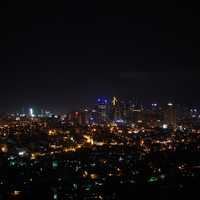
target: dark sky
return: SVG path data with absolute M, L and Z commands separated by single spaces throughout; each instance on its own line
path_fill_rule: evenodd
M 91 104 L 99 96 L 107 96 L 118 95 L 124 98 L 135 97 L 140 99 L 159 100 L 174 99 L 181 102 L 198 104 L 200 97 L 199 89 L 200 83 L 200 56 L 199 43 L 200 33 L 199 28 L 200 20 L 198 6 L 187 3 L 175 1 L 137 1 L 132 4 L 120 1 L 119 5 L 116 1 L 81 1 L 34 1 L 30 0 L 25 2 L 19 1 L 2 1 L 0 7 L 1 18 L 0 49 L 0 111 L 11 111 L 28 106 L 39 106 L 52 109 L 56 111 L 65 111 L 73 109 L 85 104 Z

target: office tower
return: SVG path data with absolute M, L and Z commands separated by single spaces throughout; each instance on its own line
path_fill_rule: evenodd
M 175 106 L 171 103 L 168 103 L 165 109 L 164 110 L 164 122 L 168 127 L 172 128 L 176 128 L 176 110 Z
M 122 119 L 122 108 L 119 101 L 116 97 L 113 97 L 111 104 L 110 115 L 111 120 L 116 122 L 117 121 Z
M 84 109 L 84 110 L 80 112 L 80 123 L 81 125 L 85 125 L 89 124 L 89 114 L 90 114 L 88 109 Z
M 98 98 L 96 107 L 97 115 L 97 123 L 104 123 L 108 121 L 109 117 L 108 118 L 108 113 L 109 107 L 108 100 L 104 98 Z

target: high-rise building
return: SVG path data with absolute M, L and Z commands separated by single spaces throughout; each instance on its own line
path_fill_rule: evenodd
M 120 119 L 121 119 L 120 105 L 119 100 L 115 97 L 113 97 L 111 104 L 111 108 L 110 117 L 112 121 L 116 121 Z
M 164 122 L 168 127 L 172 128 L 176 128 L 176 108 L 172 103 L 168 103 L 165 109 L 164 110 Z
M 143 111 L 144 110 L 142 104 L 138 104 L 134 102 L 132 102 L 130 101 L 128 105 L 128 113 L 127 117 L 129 122 L 134 123 L 138 122 L 139 121 L 143 121 L 144 116 L 142 115 L 144 114 Z
M 96 107 L 97 115 L 97 122 L 99 123 L 103 123 L 107 122 L 109 118 L 108 113 L 109 107 L 108 100 L 104 98 L 98 98 Z
M 162 109 L 161 108 L 157 103 L 153 103 L 151 106 L 151 107 L 146 108 L 144 114 L 145 112 L 144 116 L 145 114 L 145 121 L 148 126 L 153 127 L 160 127 L 162 124 L 161 120 L 163 119 L 162 113 Z
M 86 125 L 89 124 L 89 110 L 88 109 L 84 109 L 84 110 L 80 112 L 80 122 L 82 125 Z
M 82 122 L 81 120 L 81 116 L 80 112 L 75 111 L 77 112 L 72 112 L 68 113 L 67 120 L 72 123 L 76 125 L 79 124 L 83 123 Z

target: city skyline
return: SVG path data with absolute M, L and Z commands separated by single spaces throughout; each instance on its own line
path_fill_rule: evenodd
M 76 112 L 82 111 L 86 109 L 90 110 L 94 109 L 97 104 L 98 106 L 98 100 L 100 99 L 104 99 L 106 100 L 108 105 L 112 104 L 114 98 L 117 98 L 117 101 L 124 104 L 129 105 L 135 105 L 136 107 L 141 106 L 145 108 L 146 109 L 148 109 L 155 105 L 158 107 L 162 108 L 169 104 L 172 104 L 179 107 L 184 107 L 188 109 L 195 109 L 199 110 L 200 108 L 199 104 L 197 103 L 192 103 L 180 102 L 173 100 L 170 98 L 164 100 L 158 99 L 160 100 L 154 98 L 154 100 L 143 99 L 135 98 L 137 97 L 131 98 L 124 98 L 117 96 L 99 96 L 91 100 L 93 102 L 89 103 L 83 103 L 78 105 L 74 107 L 67 108 L 67 106 L 62 109 L 57 109 L 51 105 L 47 104 L 45 105 L 37 104 L 33 104 L 27 103 L 21 106 L 20 105 L 16 105 L 16 107 L 12 110 L 0 110 L 0 114 L 6 114 L 4 113 L 11 114 L 17 114 L 15 113 L 22 114 L 26 114 L 30 113 L 30 109 L 32 109 L 38 113 L 47 112 L 49 112 L 56 115 L 63 115 L 67 113 Z
M 43 199 L 52 200 L 107 200 L 152 199 L 156 200 L 181 199 L 192 199 L 199 196 L 200 174 L 200 97 L 199 89 L 200 83 L 200 30 L 199 26 L 200 16 L 199 5 L 194 2 L 174 0 L 170 1 L 100 1 L 34 0 L 18 1 L 1 1 L 0 12 L 0 149 L 0 200 L 8 199 L 29 200 Z

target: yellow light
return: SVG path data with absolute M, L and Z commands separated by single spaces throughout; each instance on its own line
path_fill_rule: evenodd
M 74 148 L 64 148 L 63 151 L 67 153 L 68 152 L 75 152 L 77 150 Z
M 21 191 L 13 191 L 11 194 L 11 196 L 19 196 L 21 193 Z
M 112 105 L 115 106 L 116 106 L 116 105 L 118 101 L 116 97 L 114 96 L 112 101 Z
M 91 179 L 97 179 L 98 176 L 96 174 L 92 174 L 90 175 Z
M 144 140 L 141 140 L 140 143 L 141 147 L 144 143 Z
M 83 136 L 86 140 L 86 142 L 92 145 L 94 144 L 94 143 L 93 139 L 89 136 L 87 135 L 83 135 Z
M 5 153 L 8 151 L 7 145 L 5 143 L 3 146 L 2 144 L 1 150 L 4 154 Z
M 36 156 L 33 152 L 31 155 L 31 160 L 35 160 L 36 158 Z
M 83 176 L 85 179 L 88 175 L 88 172 L 86 171 L 84 171 Z
M 95 142 L 95 145 L 99 146 L 103 146 L 104 144 L 104 142 Z M 94 145 L 94 142 L 93 143 Z
M 110 130 L 110 132 L 113 132 L 114 128 L 115 127 L 111 127 Z
M 56 130 L 54 129 L 50 130 L 49 129 L 48 134 L 51 136 L 56 135 Z

